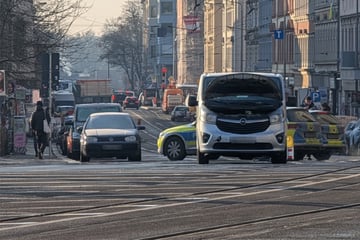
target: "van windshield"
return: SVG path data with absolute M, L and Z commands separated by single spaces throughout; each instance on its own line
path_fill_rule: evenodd
M 204 96 L 205 104 L 210 110 L 220 112 L 255 111 L 266 111 L 270 112 L 279 108 L 282 104 L 282 91 L 281 78 L 275 77 L 257 76 L 249 74 L 232 74 L 234 75 L 221 76 L 206 80 L 205 78 L 206 91 Z

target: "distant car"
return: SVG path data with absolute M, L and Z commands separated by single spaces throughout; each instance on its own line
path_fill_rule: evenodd
M 193 113 L 190 112 L 189 107 L 188 107 L 184 105 L 177 105 L 179 106 L 175 106 L 171 113 L 171 121 L 195 121 Z
M 329 155 L 326 151 L 322 149 L 321 130 L 320 124 L 307 110 L 302 107 L 287 107 L 287 156 L 288 160 L 296 160 L 294 161 L 302 160 L 306 155 L 309 156 L 313 155 L 316 159 L 320 160 L 324 160 Z
M 339 120 L 332 114 L 328 111 L 318 110 L 309 110 L 309 111 L 321 125 L 321 133 L 323 144 L 323 148 L 327 148 L 326 149 L 330 156 L 333 154 L 345 154 L 346 150 L 346 147 L 344 139 L 344 128 Z
M 69 134 L 69 132 L 73 124 L 73 120 L 74 116 L 72 115 L 65 117 L 64 120 L 63 126 L 61 126 L 57 135 L 57 139 L 56 142 L 60 148 L 62 155 L 66 156 L 67 154 L 67 138 Z
M 350 140 L 352 132 L 356 126 L 358 121 L 351 121 L 347 123 L 344 130 L 344 139 L 346 146 L 346 153 L 347 155 L 351 155 L 353 154 L 351 150 L 351 144 Z
M 111 102 L 114 103 L 118 103 L 122 105 L 123 103 L 123 102 L 127 96 L 131 96 L 135 97 L 135 92 L 133 91 L 127 90 L 123 91 L 121 90 L 117 90 L 119 91 L 114 91 L 112 96 L 111 98 Z
M 75 107 L 73 106 L 69 106 L 65 105 L 67 106 L 57 106 L 55 110 L 54 115 L 59 117 L 62 116 L 68 116 L 73 114 L 74 110 Z
M 348 147 L 348 154 L 351 155 L 359 155 L 360 153 L 360 120 L 359 120 L 352 122 L 348 123 L 348 124 L 345 129 L 346 134 L 345 139 L 347 140 L 345 140 Z
M 89 116 L 90 114 L 100 112 L 122 112 L 122 108 L 120 104 L 116 103 L 93 103 L 89 104 L 78 104 L 75 106 L 73 123 L 69 131 L 67 138 L 67 149 L 66 153 L 68 158 L 79 159 L 80 157 L 80 134 L 77 130 L 77 128 L 83 125 Z
M 88 162 L 91 158 L 104 157 L 116 157 L 120 159 L 128 158 L 128 161 L 141 161 L 142 156 L 141 151 L 141 139 L 138 130 L 144 130 L 145 126 L 136 125 L 131 116 L 127 113 L 117 113 L 106 112 L 102 113 L 94 113 L 90 115 L 84 125 L 78 128 L 79 134 L 81 131 L 80 140 L 80 162 Z
M 196 155 L 196 122 L 194 122 L 187 124 L 174 127 L 166 129 L 160 133 L 157 140 L 157 144 L 158 152 L 163 155 L 167 157 L 170 161 L 182 160 L 188 155 Z
M 139 100 L 134 96 L 127 96 L 123 102 L 122 107 L 124 108 L 122 109 L 130 108 L 134 108 L 139 109 Z

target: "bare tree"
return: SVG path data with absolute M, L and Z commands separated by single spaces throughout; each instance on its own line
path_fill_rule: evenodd
M 46 2 L 27 0 L 0 0 L 0 69 L 5 69 L 7 73 L 7 79 L 15 81 L 26 87 L 33 88 L 34 84 L 38 86 L 40 81 L 39 78 L 39 55 L 49 49 L 56 49 L 64 47 L 63 42 L 64 39 L 74 21 L 82 14 L 87 11 L 88 7 L 82 5 L 82 0 L 47 0 Z
M 106 24 L 104 33 L 101 40 L 104 50 L 104 54 L 100 57 L 107 59 L 110 64 L 120 66 L 126 74 L 132 90 L 136 90 L 141 86 L 144 76 L 142 53 L 143 23 L 140 1 L 136 2 L 128 1 L 125 6 L 124 10 L 120 17 L 111 20 Z

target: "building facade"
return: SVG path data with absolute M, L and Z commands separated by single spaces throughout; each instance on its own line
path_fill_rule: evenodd
M 144 61 L 146 65 L 147 72 L 151 73 L 146 81 L 153 81 L 160 85 L 163 81 L 165 82 L 169 77 L 174 75 L 174 39 L 176 28 L 176 14 L 177 10 L 176 0 L 142 0 L 143 7 L 144 21 L 145 30 L 144 28 Z
M 203 10 L 204 8 L 203 1 L 185 0 L 177 0 L 177 24 L 174 39 L 175 50 L 174 55 L 174 78 L 178 84 L 197 84 L 199 77 L 204 71 L 204 19 Z

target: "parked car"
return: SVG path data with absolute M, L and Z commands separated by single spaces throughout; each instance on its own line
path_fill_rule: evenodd
M 139 109 L 139 100 L 134 96 L 127 96 L 124 100 L 122 105 L 123 109 L 130 108 L 134 108 Z
M 171 161 L 179 160 L 183 160 L 187 155 L 196 155 L 196 122 L 194 122 L 187 124 L 174 127 L 166 129 L 160 133 L 157 140 L 157 144 L 158 152 L 163 155 L 167 157 Z
M 287 107 L 286 112 L 287 110 L 287 156 L 288 160 L 296 160 L 294 161 L 302 160 L 305 156 L 309 156 L 313 155 L 316 159 L 321 160 L 327 157 L 327 151 L 322 149 L 321 130 L 320 124 L 307 110 L 302 107 Z
M 356 120 L 358 121 L 350 121 L 346 126 L 344 132 L 344 137 L 345 143 L 347 147 L 347 154 L 350 155 L 359 155 L 360 153 L 360 120 Z
M 345 154 L 346 150 L 346 147 L 344 139 L 344 128 L 338 119 L 334 115 L 327 111 L 319 110 L 309 110 L 309 111 L 321 125 L 321 135 L 323 144 L 323 148 L 327 150 L 329 158 L 333 154 Z
M 120 104 L 116 103 L 94 103 L 90 104 L 78 104 L 75 106 L 73 123 L 69 131 L 67 138 L 67 157 L 75 159 L 80 159 L 80 134 L 77 130 L 78 127 L 83 125 L 89 116 L 90 114 L 100 112 L 122 112 L 122 108 Z
M 177 105 L 179 106 L 175 106 L 175 107 L 172 111 L 170 117 L 171 115 L 171 121 L 194 121 L 194 114 L 190 112 L 189 107 L 188 107 L 184 105 Z
M 73 120 L 74 116 L 72 115 L 71 115 L 64 118 L 64 122 L 59 131 L 57 134 L 57 137 L 56 142 L 59 147 L 62 154 L 62 155 L 66 156 L 67 154 L 67 138 L 69 134 L 69 132 L 73 124 Z
M 138 130 L 144 130 L 146 127 L 140 125 L 136 125 L 131 116 L 127 113 L 104 112 L 102 113 L 94 113 L 90 115 L 84 125 L 76 129 L 80 134 L 80 162 L 88 162 L 91 158 L 102 157 L 116 157 L 120 159 L 128 158 L 128 161 L 141 161 L 142 154 L 141 153 L 141 139 Z
M 65 106 L 57 106 L 54 112 L 54 116 L 56 117 L 67 116 L 72 115 L 74 111 L 74 106 L 66 105 L 67 106 L 63 105 Z

